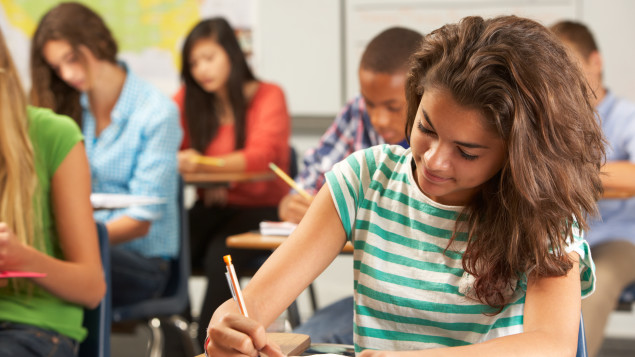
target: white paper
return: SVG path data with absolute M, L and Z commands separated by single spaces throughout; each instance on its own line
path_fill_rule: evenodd
M 289 236 L 293 232 L 297 226 L 297 224 L 289 222 L 264 221 L 263 221 L 260 224 L 260 234 L 265 235 Z
M 91 203 L 94 209 L 112 209 L 123 208 L 140 205 L 145 205 L 162 204 L 167 202 L 167 199 L 158 197 L 140 196 L 124 194 L 93 193 L 92 193 L 90 197 Z

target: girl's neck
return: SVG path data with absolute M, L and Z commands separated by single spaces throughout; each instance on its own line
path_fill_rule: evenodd
M 219 120 L 221 125 L 230 124 L 234 122 L 234 115 L 233 108 L 230 101 L 229 97 L 229 93 L 226 86 L 224 88 L 216 92 L 215 93 L 217 102 L 221 109 L 219 113 L 220 115 Z M 248 82 L 243 85 L 243 94 L 248 107 L 257 90 L 259 86 L 259 82 L 254 80 Z
M 122 67 L 115 63 L 101 61 L 91 74 L 92 76 L 92 85 L 87 94 L 93 114 L 98 122 L 105 120 L 110 121 L 110 114 L 120 96 L 127 75 L 126 71 Z

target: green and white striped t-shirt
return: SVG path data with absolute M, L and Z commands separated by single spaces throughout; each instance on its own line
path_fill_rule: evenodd
M 461 260 L 465 247 L 466 236 L 463 232 L 444 254 L 445 249 L 453 232 L 456 220 L 462 207 L 442 205 L 431 200 L 421 192 L 413 178 L 411 166 L 412 155 L 410 149 L 384 145 L 356 152 L 335 166 L 326 176 L 330 191 L 348 238 L 354 243 L 355 347 L 357 351 L 365 349 L 398 350 L 412 350 L 472 344 L 498 337 L 522 332 L 526 281 L 519 281 L 513 294 L 513 300 L 500 314 L 492 315 L 492 308 L 466 296 L 472 284 L 469 275 L 463 270 Z M 588 245 L 577 231 L 574 243 L 566 250 L 579 252 L 582 289 L 582 296 L 592 293 L 594 285 L 593 263 L 590 257 Z

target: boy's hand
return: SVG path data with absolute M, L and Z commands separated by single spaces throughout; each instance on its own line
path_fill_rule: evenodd
M 284 196 L 279 205 L 278 212 L 279 217 L 282 221 L 286 221 L 294 223 L 299 223 L 306 213 L 312 201 L 305 198 L 302 195 L 295 193 Z

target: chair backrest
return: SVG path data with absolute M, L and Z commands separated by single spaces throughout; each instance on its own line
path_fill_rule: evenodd
M 94 309 L 85 309 L 83 325 L 87 330 L 88 334 L 85 340 L 80 344 L 79 348 L 78 357 L 110 357 L 111 307 L 110 260 L 109 239 L 107 229 L 103 223 L 97 221 L 97 229 L 99 241 L 100 252 L 106 284 L 106 292 L 98 307 Z
M 580 321 L 579 330 L 578 343 L 576 355 L 576 357 L 588 357 L 586 339 L 585 334 L 584 323 L 582 315 L 581 314 Z
M 188 213 L 184 203 L 184 182 L 180 177 L 179 181 L 178 192 L 179 236 L 180 245 L 178 257 L 172 262 L 170 278 L 163 296 L 157 298 L 126 306 L 119 307 L 113 310 L 112 317 L 115 322 L 137 319 L 149 319 L 154 317 L 171 315 L 182 313 L 189 305 L 189 299 L 188 282 L 191 272 L 189 240 L 189 228 Z
M 297 153 L 294 147 L 290 146 L 289 167 L 289 176 L 295 179 L 298 174 L 298 162 Z
M 633 303 L 635 302 L 635 282 L 626 287 L 622 292 L 620 296 L 617 310 L 624 311 L 632 311 L 633 307 Z

